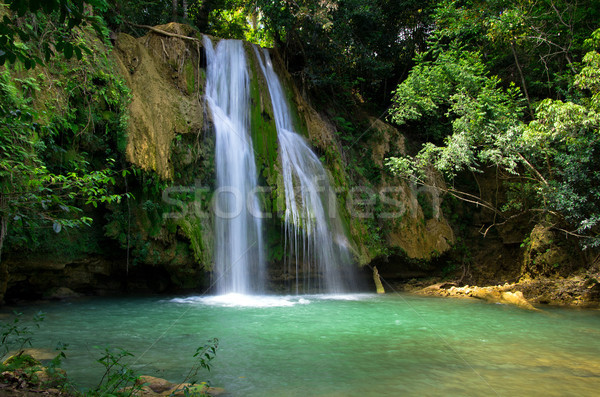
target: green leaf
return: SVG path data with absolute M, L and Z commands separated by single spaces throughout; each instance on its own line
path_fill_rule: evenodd
M 80 47 L 78 46 L 74 46 L 74 50 L 77 60 L 81 60 L 82 58 L 82 51 Z
M 17 57 L 15 53 L 9 51 L 6 55 L 7 59 L 9 62 L 10 63 L 15 63 Z
M 68 59 L 72 58 L 73 54 L 73 46 L 71 43 L 65 42 L 63 51 L 66 59 Z

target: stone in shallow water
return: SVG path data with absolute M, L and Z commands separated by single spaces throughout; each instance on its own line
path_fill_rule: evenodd
M 203 395 L 216 396 L 224 393 L 225 389 L 217 387 L 210 387 L 205 384 L 176 383 L 170 382 L 164 379 L 151 376 L 141 376 L 136 382 L 136 386 L 142 386 L 141 390 L 135 395 L 148 397 L 159 396 L 186 396 L 186 389 L 190 395 Z
M 24 355 L 25 354 L 32 356 L 34 359 L 39 360 L 50 360 L 54 358 L 59 353 L 55 350 L 46 349 L 40 348 L 27 348 L 22 350 Z
M 170 382 L 164 379 L 159 378 L 150 376 L 142 376 L 136 381 L 136 385 L 144 385 L 156 393 L 162 393 L 168 390 L 174 389 L 177 385 Z

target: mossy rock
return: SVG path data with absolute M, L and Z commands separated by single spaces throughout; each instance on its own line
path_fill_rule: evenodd
M 524 244 L 526 249 L 524 255 L 522 274 L 523 278 L 551 277 L 556 276 L 561 277 L 565 277 L 571 274 L 581 266 L 580 253 L 576 242 L 572 242 L 567 240 L 547 226 L 542 224 L 537 224 L 531 232 L 528 241 Z
M 5 360 L 2 365 L 8 369 L 20 369 L 29 368 L 37 366 L 41 366 L 40 362 L 30 355 L 19 352 L 19 353 L 12 355 Z

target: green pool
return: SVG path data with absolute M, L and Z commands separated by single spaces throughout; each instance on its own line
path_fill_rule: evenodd
M 212 385 L 223 387 L 233 396 L 425 396 L 538 395 L 543 396 L 578 395 L 596 396 L 600 390 L 600 311 L 545 308 L 539 312 L 531 312 L 508 306 L 472 301 L 397 295 L 356 294 L 332 296 L 322 295 L 254 297 L 248 296 L 148 298 L 92 298 L 70 303 L 54 303 L 20 309 L 26 316 L 40 309 L 46 313 L 46 319 L 35 335 L 34 347 L 51 348 L 59 341 L 68 342 L 67 358 L 63 366 L 77 383 L 84 387 L 97 383 L 103 368 L 94 361 L 102 354 L 96 346 L 118 346 L 133 352 L 132 367 L 141 374 L 156 376 L 175 381 L 182 380 L 192 363 L 194 350 L 212 337 L 219 338 L 219 348 L 210 373 L 202 373 Z

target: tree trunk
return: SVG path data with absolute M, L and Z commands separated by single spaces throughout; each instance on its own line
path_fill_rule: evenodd
M 188 2 L 187 0 L 183 0 L 182 2 L 183 10 L 183 18 L 186 19 L 188 18 Z
M 195 22 L 196 26 L 200 32 L 205 33 L 208 31 L 209 15 L 213 8 L 213 1 L 207 0 L 203 0 L 201 6 L 196 15 Z
M 4 262 L 0 262 L 0 305 L 4 304 L 4 297 L 7 289 L 8 283 L 8 278 L 9 274 L 8 269 L 8 265 Z
M 172 22 L 176 22 L 177 21 L 178 9 L 178 0 L 172 0 Z
M 384 294 L 385 292 L 384 288 L 381 281 L 380 276 L 376 267 L 375 265 L 373 268 L 373 277 L 376 288 L 377 293 L 380 294 Z

